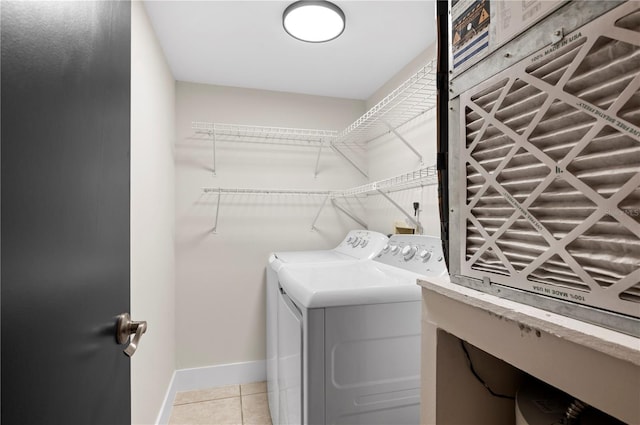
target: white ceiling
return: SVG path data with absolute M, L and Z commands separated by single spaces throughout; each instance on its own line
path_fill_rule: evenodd
M 146 8 L 175 78 L 182 81 L 356 99 L 366 99 L 435 40 L 435 13 L 433 0 L 391 1 L 333 0 L 346 14 L 346 29 L 340 37 L 327 43 L 304 43 L 289 36 L 282 27 L 282 12 L 293 1 L 155 1 L 145 0 Z

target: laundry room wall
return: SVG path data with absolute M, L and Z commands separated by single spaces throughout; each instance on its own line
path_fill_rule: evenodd
M 207 135 L 197 134 L 190 128 L 193 121 L 309 129 L 342 130 L 365 112 L 363 101 L 178 82 L 176 90 L 176 115 L 177 137 L 175 146 L 176 164 L 176 316 L 177 368 L 181 369 L 249 362 L 263 362 L 265 357 L 265 269 L 269 254 L 274 251 L 331 248 L 339 243 L 348 230 L 361 227 L 328 203 L 319 214 L 315 230 L 311 231 L 311 225 L 323 202 L 323 197 L 311 196 L 228 194 L 222 196 L 218 210 L 216 193 L 205 193 L 202 188 L 323 190 L 348 188 L 366 183 L 366 179 L 346 161 L 328 149 L 322 151 L 318 175 L 314 177 L 317 149 L 307 147 L 266 144 L 257 140 L 217 141 L 216 146 L 216 174 L 212 172 L 213 152 L 211 139 Z M 364 214 L 364 203 L 351 202 L 356 213 Z M 217 212 L 218 216 L 216 232 L 212 233 Z
M 175 369 L 175 327 L 174 217 L 175 213 L 173 144 L 175 137 L 175 82 L 149 21 L 142 2 L 134 1 L 131 5 L 131 48 L 131 282 L 131 314 L 133 320 L 147 320 L 148 329 L 131 361 L 132 424 L 155 424 Z
M 369 175 L 373 182 L 413 171 L 423 166 L 435 165 L 437 148 L 436 137 L 436 112 L 434 108 L 395 130 L 404 138 L 422 155 L 422 160 L 391 132 L 369 143 L 368 152 Z M 413 216 L 413 202 L 420 202 L 419 217 L 423 227 L 423 234 L 440 237 L 440 230 L 437 191 L 437 183 L 416 189 L 393 192 L 389 196 Z M 393 233 L 395 221 L 411 225 L 402 212 L 381 195 L 372 195 L 367 198 L 367 216 L 369 228 L 385 233 Z M 435 44 L 426 49 L 372 95 L 367 102 L 367 109 L 371 108 L 404 82 L 431 60 L 435 59 L 436 49 Z

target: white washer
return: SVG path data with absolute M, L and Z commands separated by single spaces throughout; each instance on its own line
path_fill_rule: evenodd
M 271 254 L 267 268 L 266 308 L 267 312 L 266 324 L 267 340 L 267 391 L 273 424 L 280 424 L 279 415 L 280 408 L 279 395 L 281 391 L 278 379 L 278 319 L 279 271 L 291 265 L 325 265 L 339 263 L 344 264 L 367 260 L 375 256 L 384 248 L 388 241 L 388 237 L 380 233 L 364 230 L 352 230 L 347 234 L 342 242 L 337 247 L 327 250 L 278 252 Z
M 415 280 L 422 276 L 439 276 L 447 274 L 439 238 L 419 235 L 394 235 L 380 254 L 371 260 L 353 263 L 302 267 L 293 265 L 280 270 L 280 283 L 278 328 L 279 354 L 278 369 L 280 388 L 279 424 L 345 424 L 380 425 L 419 424 L 420 382 L 420 341 L 421 291 Z

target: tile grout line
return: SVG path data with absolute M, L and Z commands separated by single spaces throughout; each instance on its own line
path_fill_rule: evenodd
M 228 396 L 216 398 L 206 399 L 194 401 L 184 402 L 183 402 L 171 405 L 173 406 L 180 406 L 190 404 L 202 403 L 203 402 L 220 400 L 238 397 L 243 397 L 244 395 L 240 391 L 239 395 Z M 251 394 L 246 394 L 246 396 L 253 395 L 264 394 L 267 392 L 265 391 L 259 391 L 261 392 L 249 393 Z
M 197 401 L 184 402 L 177 404 L 172 405 L 175 406 L 181 406 L 190 404 L 194 404 L 206 402 L 210 401 L 223 400 L 227 399 L 232 398 L 240 397 L 240 395 L 234 395 L 232 396 L 228 396 L 216 398 L 199 400 Z
M 240 405 L 241 421 L 241 425 L 244 425 L 244 419 L 243 404 L 242 400 L 244 396 L 256 395 L 263 394 L 267 393 L 266 389 L 263 391 L 252 392 L 248 394 L 243 394 L 242 389 L 242 385 L 239 385 L 239 391 L 238 395 L 234 395 L 230 396 L 215 398 L 181 403 L 172 405 L 171 408 L 172 412 L 175 407 L 182 406 L 192 405 L 197 404 L 214 401 L 223 400 L 239 397 Z
M 243 408 L 242 397 L 243 399 L 242 392 L 242 386 L 241 384 L 239 388 L 240 398 L 240 406 L 241 420 L 241 424 L 244 425 L 244 419 Z

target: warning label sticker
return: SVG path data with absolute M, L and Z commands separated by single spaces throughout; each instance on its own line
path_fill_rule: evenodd
M 493 0 L 493 17 L 491 33 L 491 39 L 492 49 L 505 43 L 529 27 L 534 23 L 561 5 L 564 0 L 524 0 L 520 1 L 504 0 Z
M 490 0 L 459 0 L 457 1 L 452 1 L 452 32 L 451 36 L 453 67 L 454 70 L 469 61 L 475 62 L 478 58 L 487 52 L 489 47 L 489 29 L 491 20 L 490 5 Z

